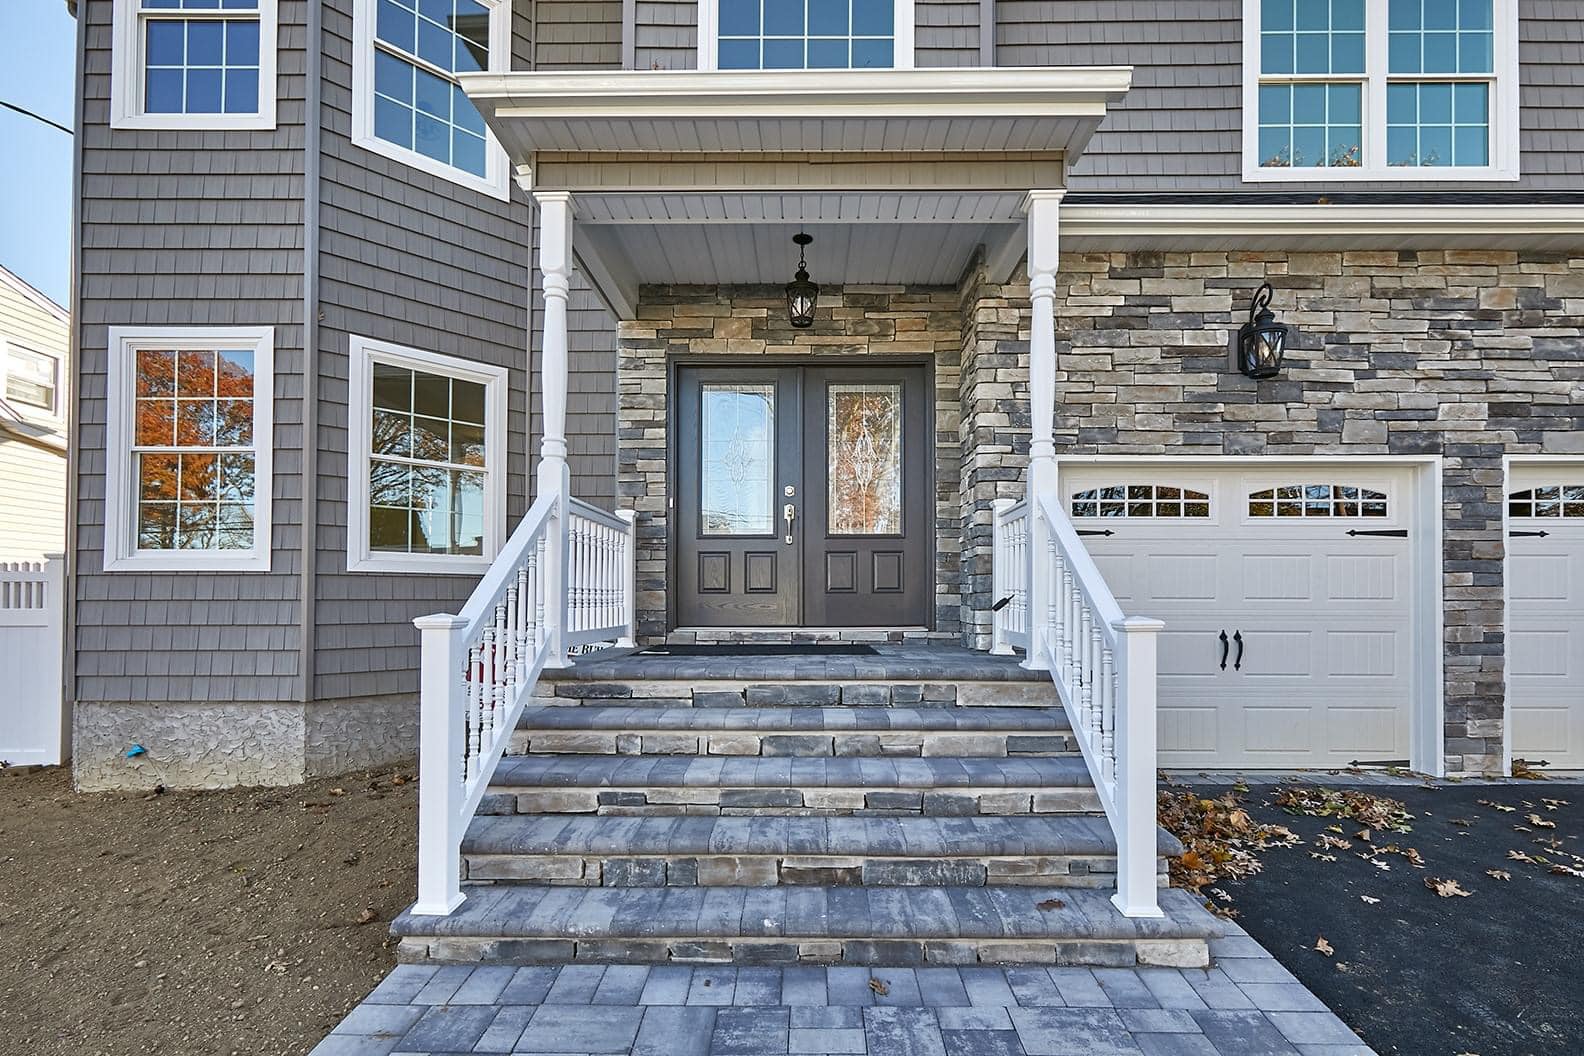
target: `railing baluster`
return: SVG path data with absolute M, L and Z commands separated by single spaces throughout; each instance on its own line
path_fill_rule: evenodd
M 1112 649 L 1102 645 L 1099 685 L 1102 699 L 1101 714 L 1101 732 L 1100 753 L 1105 781 L 1115 781 L 1115 719 L 1116 685 Z

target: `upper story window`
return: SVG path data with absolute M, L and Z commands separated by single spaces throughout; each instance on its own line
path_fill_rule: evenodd
M 702 69 L 739 70 L 856 69 L 912 68 L 913 62 L 913 0 L 701 0 L 700 65 Z
M 1509 180 L 1518 178 L 1517 5 L 1511 0 L 1245 0 L 1243 176 L 1247 180 Z
M 54 418 L 61 413 L 58 397 L 60 377 L 60 360 L 56 357 L 17 345 L 0 339 L 0 363 L 4 376 L 4 395 L 7 400 L 24 408 L 36 410 Z
M 265 129 L 275 126 L 276 0 L 115 0 L 112 76 L 112 127 L 120 128 Z
M 268 571 L 270 559 L 273 367 L 273 331 L 267 328 L 110 328 L 104 544 L 106 570 L 211 570 Z
M 457 83 L 457 74 L 508 67 L 510 3 L 483 3 L 476 0 L 358 0 L 355 8 L 354 107 L 354 141 L 360 146 L 503 199 L 507 197 L 507 159 L 487 129 L 482 116 Z

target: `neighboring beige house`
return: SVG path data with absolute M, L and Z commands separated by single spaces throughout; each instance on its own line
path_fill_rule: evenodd
M 65 309 L 5 268 L 0 267 L 0 376 L 5 380 L 0 395 L 0 561 L 38 561 L 48 554 L 64 553 L 67 469 L 66 416 L 70 370 L 68 359 L 69 315 Z

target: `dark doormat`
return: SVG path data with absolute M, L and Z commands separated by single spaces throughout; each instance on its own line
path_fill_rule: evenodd
M 651 646 L 640 651 L 639 655 L 700 657 L 723 656 L 866 656 L 878 655 L 872 646 L 859 643 L 725 643 L 721 644 L 676 644 Z

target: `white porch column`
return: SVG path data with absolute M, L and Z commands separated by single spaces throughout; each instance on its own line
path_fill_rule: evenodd
M 547 534 L 547 550 L 544 572 L 546 598 L 555 602 L 547 605 L 545 621 L 548 640 L 547 669 L 568 666 L 565 636 L 568 614 L 569 549 L 567 539 L 570 481 L 565 430 L 568 382 L 568 303 L 572 262 L 573 215 L 571 194 L 564 192 L 539 192 L 534 195 L 539 208 L 540 243 L 539 262 L 544 298 L 544 312 L 541 363 L 543 422 L 537 495 L 559 495 L 553 526 Z
M 1031 423 L 1030 461 L 1025 491 L 1032 497 L 1052 493 L 1056 485 L 1054 422 L 1056 359 L 1055 340 L 1055 304 L 1056 276 L 1059 265 L 1059 209 L 1064 190 L 1033 190 L 1027 198 L 1028 266 L 1031 300 L 1031 319 L 1029 376 Z M 1051 666 L 1041 631 L 1053 602 L 1049 554 L 1050 531 L 1031 502 L 1029 524 L 1028 616 L 1029 644 L 1023 667 L 1047 671 Z

